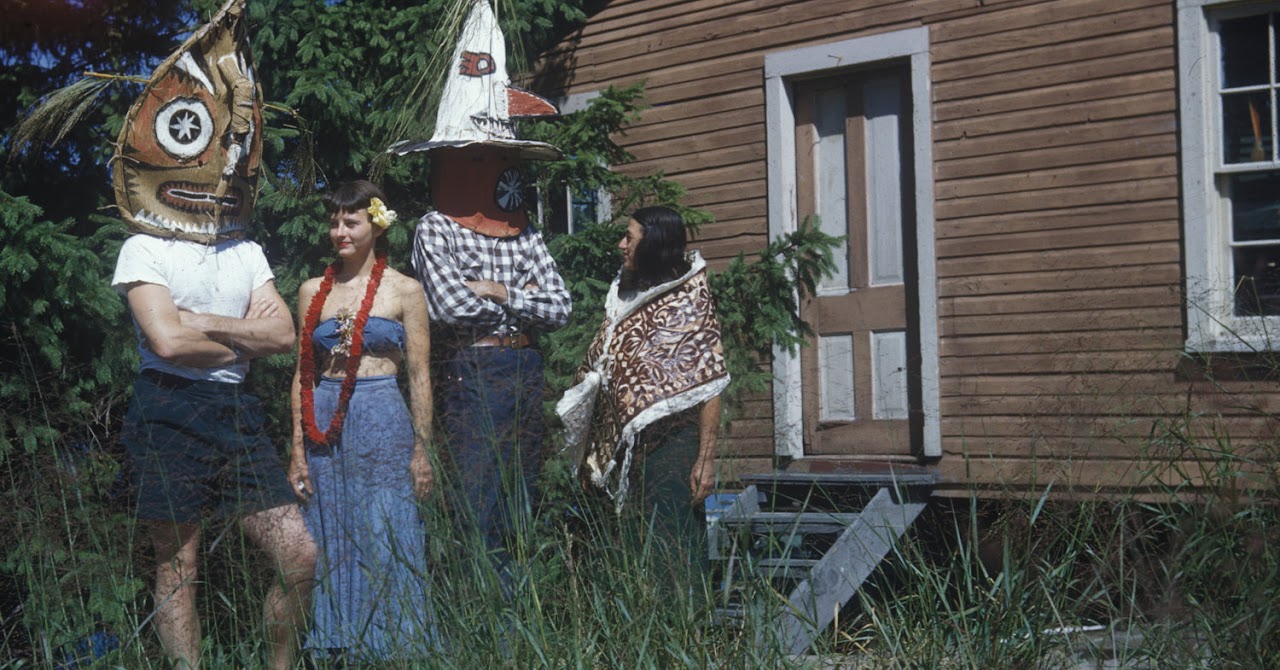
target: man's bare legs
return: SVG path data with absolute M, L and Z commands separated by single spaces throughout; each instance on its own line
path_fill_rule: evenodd
M 246 535 L 272 558 L 278 572 L 278 578 L 267 594 L 264 606 L 264 620 L 270 667 L 274 670 L 287 670 L 292 667 L 298 648 L 299 634 L 309 610 L 315 570 L 316 546 L 305 526 L 297 506 L 292 504 L 248 515 L 241 520 L 241 526 Z M 166 654 L 178 670 L 199 670 L 201 627 L 196 607 L 196 581 L 198 573 L 200 529 L 198 524 L 173 524 L 165 522 L 148 522 L 148 530 L 154 546 L 157 569 L 156 577 L 154 625 Z
M 157 567 L 156 576 L 154 625 L 165 652 L 178 670 L 197 670 L 200 666 L 200 646 L 201 628 L 196 609 L 196 583 L 199 555 L 200 530 L 197 524 L 175 524 L 167 522 L 148 522 L 147 526 L 154 548 Z
M 241 519 L 241 526 L 245 534 L 270 556 L 278 572 L 278 578 L 267 594 L 264 606 L 264 621 L 269 658 L 269 667 L 273 670 L 289 670 L 292 666 L 298 649 L 300 634 L 310 608 L 311 595 L 314 584 L 317 548 L 296 505 L 290 504 L 250 515 Z

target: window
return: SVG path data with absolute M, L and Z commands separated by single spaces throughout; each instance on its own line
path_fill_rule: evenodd
M 607 222 L 611 214 L 609 192 L 603 189 L 596 190 L 586 189 L 570 184 L 551 187 L 546 194 L 540 194 L 538 201 L 538 214 L 539 228 L 546 232 L 558 234 L 573 234 L 589 223 Z
M 545 192 L 540 188 L 537 197 L 537 220 L 539 228 L 546 232 L 557 234 L 573 234 L 589 223 L 607 223 L 612 217 L 610 193 L 605 189 L 588 189 L 576 184 L 562 182 L 548 186 Z M 600 91 L 586 91 L 556 99 L 556 106 L 563 116 L 586 109 L 592 100 L 600 96 Z
M 1188 349 L 1203 351 L 1242 351 L 1280 349 L 1280 150 L 1277 146 L 1277 91 L 1280 87 L 1280 68 L 1277 64 L 1280 5 L 1244 5 L 1206 0 L 1181 0 L 1179 4 L 1179 73 L 1181 89 L 1184 207 L 1187 257 Z

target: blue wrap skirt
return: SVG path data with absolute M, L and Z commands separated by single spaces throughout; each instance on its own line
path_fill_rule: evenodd
M 330 446 L 307 443 L 307 461 L 314 493 L 304 508 L 305 522 L 319 545 L 316 587 L 313 598 L 313 626 L 306 645 L 317 656 L 337 654 L 356 660 L 426 657 L 438 645 L 431 612 L 424 529 L 415 498 L 409 468 L 414 448 L 414 437 L 409 412 L 394 375 L 361 378 L 356 383 L 338 444 Z M 342 380 L 324 377 L 314 392 L 317 428 L 326 431 L 337 405 Z

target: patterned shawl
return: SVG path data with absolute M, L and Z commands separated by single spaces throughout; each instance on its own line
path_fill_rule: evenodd
M 606 317 L 577 376 L 577 382 L 556 405 L 565 426 L 566 450 L 578 468 L 585 467 L 592 482 L 606 490 L 620 508 L 625 499 L 633 453 L 638 434 L 654 422 L 698 405 L 718 395 L 729 383 L 730 377 L 725 364 L 720 332 L 703 260 L 696 252 L 690 254 L 691 269 L 679 278 L 625 298 L 619 296 L 619 280 L 614 280 L 606 301 Z

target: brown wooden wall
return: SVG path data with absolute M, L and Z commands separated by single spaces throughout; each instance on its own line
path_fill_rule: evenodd
M 618 169 L 635 174 L 663 170 L 689 188 L 688 203 L 711 210 L 717 221 L 703 229 L 696 243 L 715 267 L 742 249 L 757 249 L 767 241 L 763 66 L 765 53 L 926 25 L 930 36 L 943 447 L 942 470 L 955 481 L 1033 487 L 1052 479 L 1088 487 L 1135 483 L 1146 470 L 1150 453 L 1160 461 L 1190 452 L 1149 439 L 1163 425 L 1195 415 L 1190 431 L 1210 438 L 1228 431 L 1238 448 L 1271 435 L 1277 427 L 1267 416 L 1280 402 L 1274 382 L 1207 381 L 1205 367 L 1184 357 L 1174 7 L 1170 0 L 918 0 L 617 0 L 598 12 L 581 31 L 544 56 L 544 65 L 569 73 L 569 94 L 646 81 L 650 111 L 619 140 L 638 160 Z M 725 447 L 742 469 L 767 468 L 773 448 L 770 399 L 760 397 L 734 426 Z

